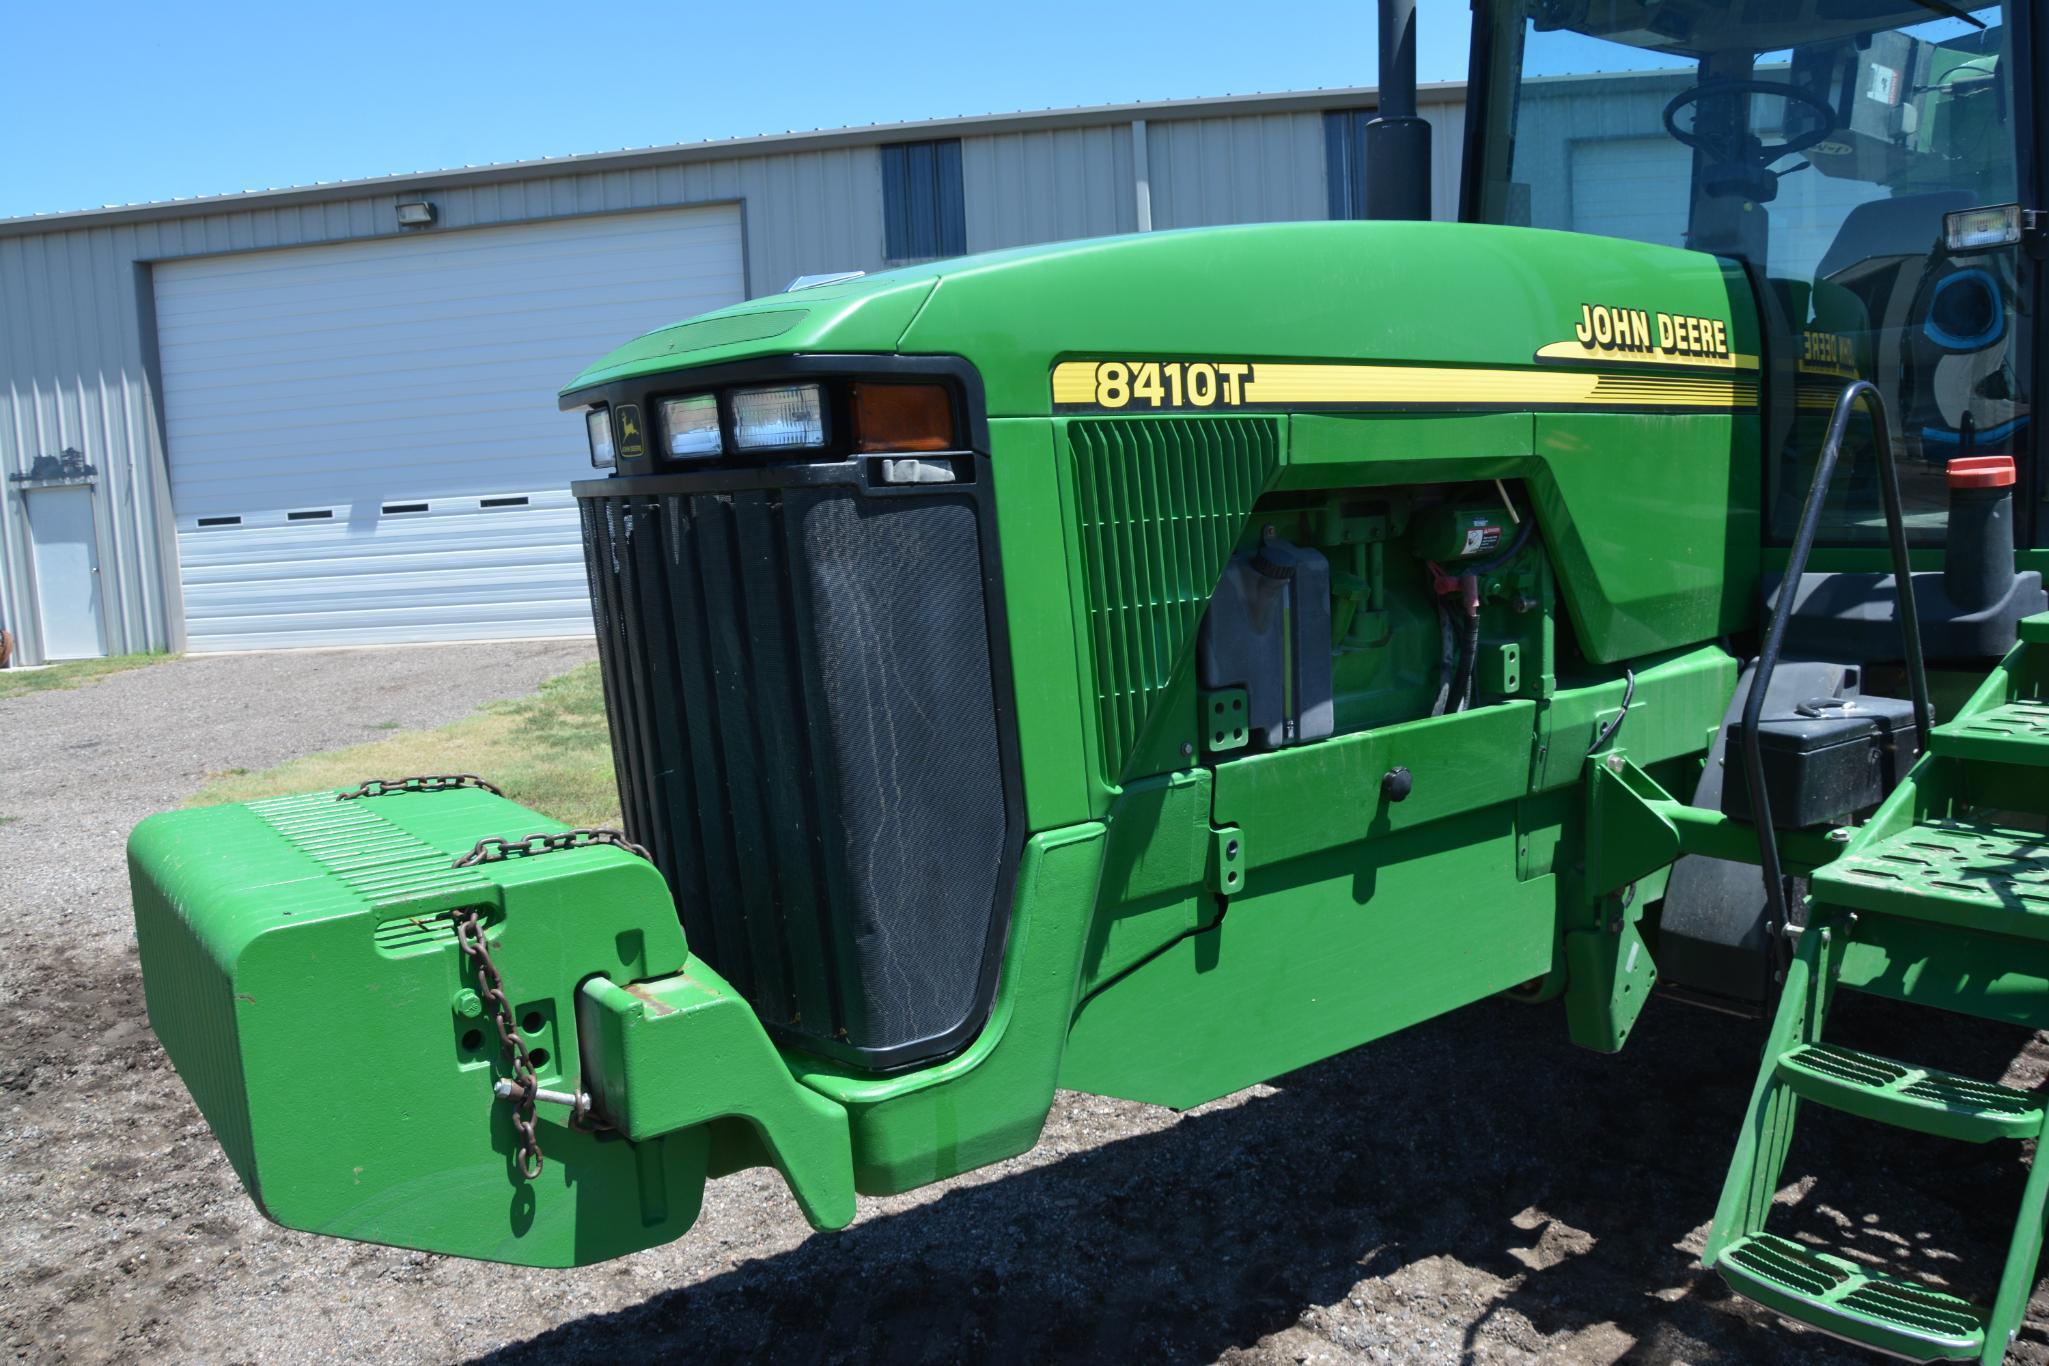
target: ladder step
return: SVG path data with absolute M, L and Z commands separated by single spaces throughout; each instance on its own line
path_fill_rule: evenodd
M 1736 1293 L 1798 1322 L 1875 1349 L 1919 1361 L 1978 1357 L 1984 1344 L 1986 1311 L 1977 1305 L 1906 1278 L 1890 1275 L 1777 1235 L 1756 1232 L 1731 1244 L 1716 1261 L 1716 1268 Z
M 2022 642 L 2034 644 L 2049 644 L 2049 612 L 2024 618 L 2018 624 L 2018 639 Z
M 2032 766 L 2049 766 L 2049 700 L 2019 699 L 1934 727 L 1930 746 L 1937 755 Z
M 1805 1044 L 1778 1057 L 1776 1076 L 1801 1097 L 1859 1117 L 1938 1136 L 1974 1142 L 2035 1137 L 2042 1127 L 2042 1102 L 2032 1094 L 1934 1069 L 1916 1067 L 1829 1043 Z
M 1920 824 L 1848 855 L 1814 873 L 1809 887 L 1816 900 L 1837 906 L 2036 939 L 2049 939 L 2049 835 L 1947 819 Z

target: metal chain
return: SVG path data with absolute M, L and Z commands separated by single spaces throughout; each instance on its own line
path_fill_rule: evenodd
M 448 775 L 420 775 L 401 778 L 367 780 L 352 791 L 337 793 L 336 800 L 340 801 L 402 793 L 424 793 L 469 788 L 479 789 L 503 797 L 503 792 L 497 786 L 473 774 L 452 774 Z
M 459 946 L 475 965 L 481 997 L 494 1022 L 511 1075 L 505 1096 L 513 1102 L 513 1124 L 518 1137 L 518 1168 L 529 1181 L 539 1178 L 545 1159 L 537 1137 L 535 1106 L 539 1090 L 531 1057 L 516 1028 L 512 1008 L 500 974 L 491 957 L 476 908 L 462 908 L 451 913 Z
M 457 860 L 453 866 L 457 868 L 471 867 L 511 859 L 579 848 L 607 846 L 620 848 L 645 860 L 653 861 L 648 851 L 615 829 L 575 829 L 561 832 L 542 832 L 512 840 L 490 837 L 479 840 L 471 851 Z
M 539 1178 L 545 1160 L 537 1137 L 536 1102 L 542 1099 L 570 1105 L 572 1127 L 601 1127 L 590 1111 L 589 1097 L 543 1092 L 538 1085 L 535 1065 L 515 1025 L 513 1008 L 484 936 L 477 908 L 463 908 L 450 913 L 460 950 L 475 963 L 480 995 L 495 1025 L 511 1076 L 494 1088 L 498 1095 L 513 1102 L 513 1124 L 518 1137 L 518 1168 L 529 1181 Z M 577 829 L 563 832 L 540 832 L 515 841 L 488 836 L 453 864 L 461 868 L 576 848 L 610 846 L 624 849 L 646 860 L 649 852 L 615 829 Z M 465 774 L 439 781 L 446 787 L 486 784 Z M 368 784 L 357 795 L 382 795 Z M 424 787 L 416 790 L 444 790 L 439 787 Z

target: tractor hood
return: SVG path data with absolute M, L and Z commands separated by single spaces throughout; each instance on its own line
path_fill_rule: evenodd
M 970 256 L 754 300 L 645 335 L 605 357 L 562 391 L 565 408 L 597 386 L 683 368 L 783 354 L 888 353 L 965 356 L 983 373 L 990 416 L 1043 416 L 1054 409 L 1051 373 L 1067 357 L 1182 357 L 1377 363 L 1492 370 L 1614 365 L 1645 369 L 1755 370 L 1757 350 L 1755 311 L 1739 267 L 1698 252 L 1539 230 L 1443 223 L 1344 222 L 1254 225 L 1132 235 Z

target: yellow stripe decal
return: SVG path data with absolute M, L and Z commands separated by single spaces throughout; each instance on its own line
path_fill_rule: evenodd
M 1122 413 L 1226 411 L 1249 408 L 1605 408 L 1729 410 L 1758 404 L 1758 387 L 1754 378 L 1694 373 L 1669 375 L 1561 368 L 1522 369 L 1387 365 L 1121 359 L 1060 362 L 1052 372 L 1052 399 L 1056 409 Z
M 1759 367 L 1759 357 L 1740 353 L 1728 355 L 1669 354 L 1653 350 L 1639 354 L 1605 353 L 1573 341 L 1560 341 L 1547 344 L 1536 351 L 1535 356 L 1540 360 L 1631 364 L 1664 368 L 1715 371 L 1756 371 Z

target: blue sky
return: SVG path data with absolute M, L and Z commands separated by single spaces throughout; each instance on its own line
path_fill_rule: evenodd
M 4 28 L 17 60 L 0 86 L 0 122 L 8 147 L 0 188 L 0 217 L 766 132 L 1126 101 L 1372 84 L 1376 80 L 1374 0 L 1323 0 L 1267 5 L 1197 0 L 996 5 L 897 0 L 891 3 L 541 4 L 336 3 L 32 4 L 9 5 Z M 1462 78 L 1470 20 L 1467 0 L 1421 0 L 1421 79 Z

